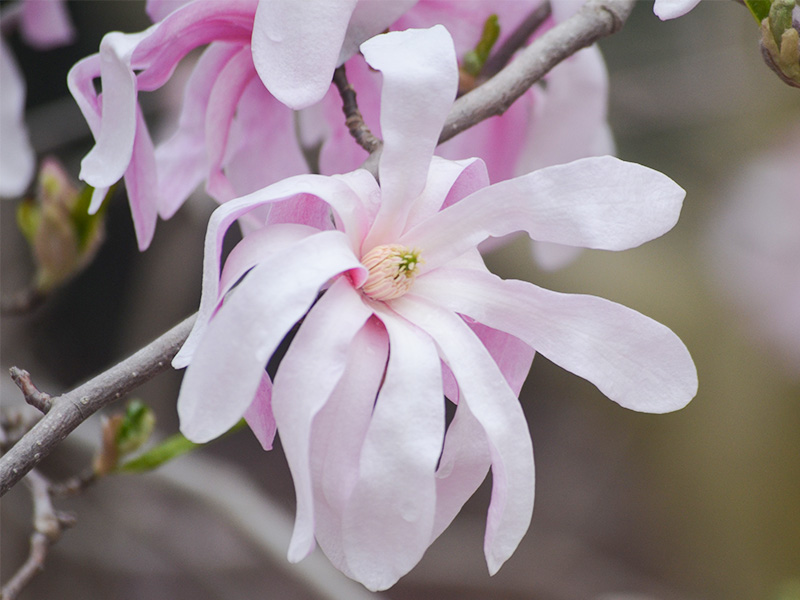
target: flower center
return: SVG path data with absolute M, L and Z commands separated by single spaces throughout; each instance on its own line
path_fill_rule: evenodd
M 363 292 L 375 300 L 382 301 L 390 300 L 401 296 L 409 290 L 417 274 L 421 263 L 420 251 L 396 244 L 377 246 L 364 255 L 361 262 L 368 270 L 368 277 L 362 288 Z

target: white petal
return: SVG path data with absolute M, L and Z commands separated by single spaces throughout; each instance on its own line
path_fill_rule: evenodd
M 390 351 L 386 374 L 361 451 L 358 479 L 347 504 L 343 520 L 343 547 L 349 568 L 355 578 L 372 591 L 389 588 L 419 561 L 430 543 L 436 505 L 435 473 L 444 435 L 444 403 L 439 358 L 433 343 L 424 332 L 382 309 L 378 315 L 389 333 Z
M 418 326 L 434 339 L 442 356 L 456 377 L 461 392 L 460 405 L 465 403 L 484 431 L 490 448 L 493 479 L 492 498 L 488 515 L 484 550 L 490 573 L 494 574 L 513 553 L 528 528 L 532 514 L 534 494 L 534 470 L 532 446 L 526 420 L 518 400 L 487 350 L 459 316 L 426 300 L 409 294 L 392 301 L 392 308 Z M 480 464 L 480 448 L 466 456 L 472 464 L 465 465 L 466 472 L 462 481 L 460 473 L 452 491 L 459 496 L 451 500 L 455 505 L 462 500 L 464 491 L 477 480 L 477 468 Z
M 581 159 L 565 165 L 550 167 L 484 188 L 413 228 L 401 237 L 400 244 L 421 249 L 426 262 L 425 269 L 432 269 L 458 256 L 490 236 L 497 237 L 521 230 L 527 231 L 532 239 L 583 247 L 611 250 L 620 250 L 634 247 L 661 235 L 673 227 L 678 218 L 685 192 L 668 177 L 652 169 L 607 156 Z
M 661 413 L 680 409 L 693 398 L 697 390 L 697 373 L 690 354 L 679 338 L 667 327 L 631 309 L 604 299 L 591 296 L 552 292 L 522 281 L 503 280 L 491 274 L 474 271 L 440 270 L 416 281 L 415 289 L 457 312 L 468 315 L 482 323 L 513 334 L 562 367 L 592 382 L 607 396 L 624 407 L 643 412 Z
M 35 155 L 30 143 L 24 118 L 25 98 L 25 82 L 4 40 L 0 40 L 0 123 L 2 134 L 2 144 L 0 144 L 0 197 L 14 197 L 22 195 L 33 177 L 35 165 Z
M 366 243 L 368 247 L 393 241 L 393 237 L 403 230 L 412 201 L 421 193 L 427 180 L 429 166 L 442 126 L 455 98 L 458 80 L 457 65 L 452 39 L 444 27 L 436 26 L 427 30 L 409 30 L 379 35 L 361 45 L 361 50 L 370 66 L 381 71 L 383 77 L 380 120 L 384 143 L 379 167 L 382 195 L 381 208 Z
M 181 430 L 187 438 L 200 443 L 208 441 L 224 433 L 240 419 L 254 398 L 268 360 L 289 329 L 301 318 L 315 300 L 321 286 L 332 277 L 346 270 L 361 267 L 342 232 L 328 231 L 304 239 L 255 267 L 231 296 L 205 331 L 184 377 L 178 401 Z
M 260 2 L 256 11 L 252 39 L 253 61 L 260 77 L 269 91 L 284 104 L 296 110 L 307 107 L 321 100 L 330 86 L 350 18 L 357 0 L 304 0 L 300 1 L 268 0 Z
M 372 313 L 346 278 L 339 278 L 327 291 L 309 312 L 282 360 L 275 377 L 272 404 L 284 451 L 293 476 L 297 506 L 295 526 L 288 553 L 288 559 L 292 562 L 303 560 L 314 547 L 314 525 L 312 484 L 310 468 L 311 431 L 313 419 L 328 399 L 345 370 L 350 343 Z

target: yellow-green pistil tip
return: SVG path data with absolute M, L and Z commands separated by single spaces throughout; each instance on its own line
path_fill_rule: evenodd
M 398 244 L 377 246 L 364 255 L 361 262 L 368 271 L 368 277 L 362 288 L 363 293 L 375 300 L 385 301 L 397 298 L 403 295 L 410 289 L 422 263 L 419 249 L 411 249 Z

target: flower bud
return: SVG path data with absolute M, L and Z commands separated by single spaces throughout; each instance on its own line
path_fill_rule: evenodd
M 762 34 L 761 47 L 763 57 L 768 66 L 786 83 L 794 87 L 800 87 L 800 5 L 794 0 L 773 0 L 770 6 L 768 14 L 761 21 L 761 30 Z

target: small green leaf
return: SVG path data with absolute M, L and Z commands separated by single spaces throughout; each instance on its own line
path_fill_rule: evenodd
M 154 469 L 171 460 L 198 448 L 205 446 L 207 444 L 197 444 L 188 440 L 185 436 L 179 433 L 169 437 L 153 448 L 138 457 L 124 463 L 118 467 L 118 471 L 131 473 L 136 472 L 145 472 Z M 247 423 L 242 419 L 223 435 L 228 435 L 245 427 Z
M 155 423 L 155 417 L 153 411 L 147 406 L 139 400 L 133 400 L 126 406 L 126 412 L 117 432 L 116 437 L 116 446 L 121 456 L 133 452 L 142 446 L 149 438 L 153 430 Z
M 70 216 L 76 236 L 79 251 L 83 252 L 97 237 L 100 233 L 109 197 L 112 195 L 116 186 L 112 186 L 107 193 L 99 210 L 94 214 L 89 214 L 89 208 L 94 190 L 94 188 L 87 185 L 81 189 L 70 212 Z
M 464 55 L 462 62 L 462 68 L 469 74 L 477 77 L 482 69 L 490 54 L 493 47 L 500 35 L 500 30 L 498 18 L 497 14 L 492 14 L 485 21 L 481 37 L 475 48 Z
M 745 4 L 758 23 L 760 24 L 762 20 L 768 17 L 772 1 L 773 0 L 745 0 Z

